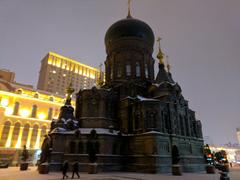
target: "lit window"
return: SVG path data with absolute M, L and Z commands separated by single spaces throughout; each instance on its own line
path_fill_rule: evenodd
M 57 73 L 55 72 L 57 71 L 53 70 L 53 74 Z
M 139 62 L 136 62 L 136 77 L 140 77 L 141 75 L 140 66 Z
M 147 64 L 145 64 L 145 75 L 147 79 L 149 77 L 148 68 Z
M 131 66 L 132 65 L 128 64 L 126 66 L 126 74 L 127 76 L 131 76 Z
M 66 77 L 66 74 L 63 74 L 63 77 Z
M 38 106 L 34 105 L 33 104 L 31 117 L 36 118 L 37 111 L 37 107 Z
M 19 102 L 15 102 L 13 113 L 14 115 L 18 115 L 20 103 Z
M 51 120 L 52 119 L 53 109 L 51 108 L 49 108 L 48 113 L 48 119 Z
M 122 68 L 120 64 L 118 64 L 117 69 L 117 77 L 121 77 L 122 71 L 122 69 L 120 68 Z

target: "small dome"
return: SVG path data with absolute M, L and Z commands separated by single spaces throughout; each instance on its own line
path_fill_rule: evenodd
M 106 46 L 109 41 L 113 41 L 121 38 L 128 37 L 135 37 L 140 38 L 148 42 L 152 47 L 154 43 L 154 35 L 152 30 L 149 25 L 142 21 L 137 19 L 131 18 L 126 18 L 121 20 L 120 20 L 113 24 L 107 31 L 105 37 L 105 44 Z

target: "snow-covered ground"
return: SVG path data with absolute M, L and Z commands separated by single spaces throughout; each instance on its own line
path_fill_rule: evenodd
M 173 176 L 170 174 L 152 174 L 130 173 L 122 173 L 116 172 L 114 173 L 102 173 L 94 174 L 80 173 L 80 179 L 93 180 L 162 180 L 215 180 L 219 180 L 220 175 L 218 173 L 214 174 L 210 174 L 200 173 L 201 174 L 193 173 L 184 173 L 183 176 Z M 47 175 L 41 175 L 37 173 L 36 167 L 30 167 L 29 170 L 25 171 L 21 171 L 20 172 L 19 167 L 10 167 L 7 169 L 0 169 L 0 180 L 57 180 L 62 179 L 62 174 L 60 173 L 50 173 Z M 240 168 L 234 168 L 236 169 L 231 169 L 231 171 L 229 175 L 231 180 L 240 180 Z M 71 178 L 71 172 L 68 173 L 69 178 Z

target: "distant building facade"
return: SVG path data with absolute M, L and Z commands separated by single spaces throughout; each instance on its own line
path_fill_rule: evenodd
M 214 145 L 210 146 L 211 151 L 214 152 L 218 152 L 222 150 L 223 150 L 227 153 L 227 157 L 228 161 L 233 163 L 240 164 L 240 146 L 232 145 L 216 146 L 212 146 Z
M 0 76 L 1 74 L 0 83 L 0 160 L 7 158 L 10 164 L 16 164 L 18 160 L 16 157 L 18 156 L 18 152 L 26 145 L 28 149 L 34 153 L 36 150 L 40 149 L 44 136 L 49 130 L 52 118 L 57 118 L 61 106 L 64 102 L 64 97 L 53 95 L 47 92 L 34 90 L 32 86 L 28 85 L 25 85 L 14 82 L 15 73 L 5 70 L 0 70 Z
M 15 77 L 15 73 L 5 69 L 0 69 L 0 79 L 6 80 L 6 81 L 10 82 L 14 82 Z
M 235 129 L 237 130 L 237 138 L 239 145 L 240 143 L 240 128 Z
M 54 94 L 65 95 L 65 90 L 71 81 L 74 89 L 87 89 L 93 87 L 98 79 L 100 75 L 100 71 L 97 69 L 81 63 L 77 61 L 52 52 L 49 52 L 43 59 L 41 63 L 41 70 L 40 68 L 38 83 L 37 87 L 38 89 L 50 92 Z

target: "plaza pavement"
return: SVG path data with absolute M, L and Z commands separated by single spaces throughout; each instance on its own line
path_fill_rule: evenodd
M 173 176 L 170 174 L 151 174 L 131 173 L 116 172 L 112 173 L 102 173 L 94 174 L 80 173 L 80 179 L 93 180 L 217 180 L 221 179 L 219 173 L 214 174 L 196 173 L 184 173 L 183 176 Z M 10 167 L 7 169 L 0 169 L 0 180 L 57 180 L 62 179 L 62 174 L 59 172 L 52 172 L 46 175 L 43 175 L 39 174 L 35 167 L 31 167 L 26 171 L 21 171 L 20 172 L 19 167 Z M 231 180 L 240 180 L 240 168 L 233 168 L 235 169 L 231 169 L 229 175 Z M 68 173 L 68 176 L 71 177 L 71 173 Z

